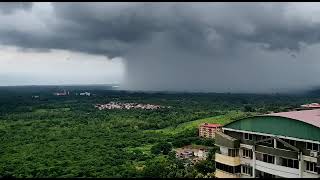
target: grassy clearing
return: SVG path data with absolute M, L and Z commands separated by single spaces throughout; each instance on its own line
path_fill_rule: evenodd
M 230 112 L 224 115 L 217 116 L 213 117 L 206 118 L 193 121 L 180 124 L 179 125 L 175 127 L 171 126 L 163 129 L 153 130 L 146 130 L 146 132 L 156 132 L 161 133 L 167 135 L 173 135 L 192 129 L 196 128 L 202 123 L 216 123 L 224 125 L 236 119 L 239 119 L 249 114 L 247 113 L 246 113 L 238 111 L 230 111 Z
M 140 150 L 144 153 L 149 154 L 151 154 L 150 150 L 151 148 L 154 144 L 145 144 L 147 145 L 136 147 L 129 147 L 125 149 L 129 152 L 131 152 L 135 150 Z
M 182 148 L 193 149 L 210 149 L 214 148 L 211 146 L 199 145 L 192 143 L 192 144 L 177 148 L 175 148 L 175 150 L 184 149 Z
M 36 113 L 41 114 L 46 113 L 50 113 L 61 112 L 65 112 L 70 111 L 70 108 L 56 108 L 54 109 L 38 109 L 33 112 Z

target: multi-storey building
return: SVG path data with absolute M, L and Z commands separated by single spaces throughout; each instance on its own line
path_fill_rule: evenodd
M 199 126 L 199 136 L 201 137 L 210 138 L 214 138 L 215 136 L 215 132 L 221 130 L 222 125 L 220 124 L 212 124 L 204 123 Z
M 237 178 L 246 177 L 261 178 L 265 177 L 278 178 L 320 178 L 320 110 L 305 110 L 303 111 L 297 111 L 276 113 L 246 118 L 232 122 L 223 126 L 221 131 L 216 132 L 215 142 L 219 149 L 215 155 L 216 170 L 214 175 L 218 178 Z

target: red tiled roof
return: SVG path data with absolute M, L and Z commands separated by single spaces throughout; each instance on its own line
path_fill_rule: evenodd
M 221 127 L 223 125 L 219 124 L 211 124 L 205 123 L 200 125 L 203 127 L 205 127 L 214 128 Z
M 297 111 L 283 112 L 267 114 L 267 115 L 274 116 L 279 116 L 294 119 L 305 122 L 306 123 L 313 125 L 320 128 L 320 109 L 316 109 L 312 110 L 309 110 Z

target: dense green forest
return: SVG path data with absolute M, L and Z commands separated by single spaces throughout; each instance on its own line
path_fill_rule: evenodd
M 1 87 L 0 93 L 0 177 L 152 177 L 207 177 L 214 169 L 214 140 L 207 140 L 197 137 L 197 124 L 210 119 L 210 122 L 225 123 L 247 116 L 274 111 L 286 111 L 299 106 L 301 104 L 317 101 L 316 96 L 269 94 L 271 95 L 241 94 L 193 93 L 153 93 L 118 91 L 91 88 L 89 90 L 94 96 L 76 96 L 75 94 L 89 89 L 74 88 L 70 90 L 70 95 L 63 97 L 54 96 L 52 93 L 63 89 L 60 87 Z M 183 161 L 175 158 L 174 148 L 181 147 L 190 144 L 206 145 L 212 147 L 209 157 L 204 161 L 194 166 L 184 166 Z M 159 104 L 171 107 L 157 110 L 141 110 L 137 109 L 123 110 L 97 110 L 94 105 L 100 103 L 107 103 L 111 101 Z M 31 96 L 40 96 L 35 99 Z

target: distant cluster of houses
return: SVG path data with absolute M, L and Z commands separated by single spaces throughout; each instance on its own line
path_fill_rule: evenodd
M 69 91 L 64 90 L 63 92 L 58 92 L 52 93 L 56 96 L 66 96 L 70 94 Z
M 58 96 L 69 96 L 70 94 L 70 92 L 65 90 L 62 92 L 54 92 L 53 95 Z M 79 93 L 75 93 L 75 95 L 76 95 L 79 96 L 77 95 L 84 96 L 89 96 L 93 95 L 89 92 L 83 92 Z
M 164 108 L 163 106 L 150 104 L 143 104 L 133 103 L 129 103 L 113 102 L 113 101 L 106 104 L 98 104 L 94 106 L 100 110 L 109 109 L 137 109 L 154 110 Z
M 87 92 L 83 92 L 83 93 L 78 94 L 81 96 L 91 96 L 91 93 Z

